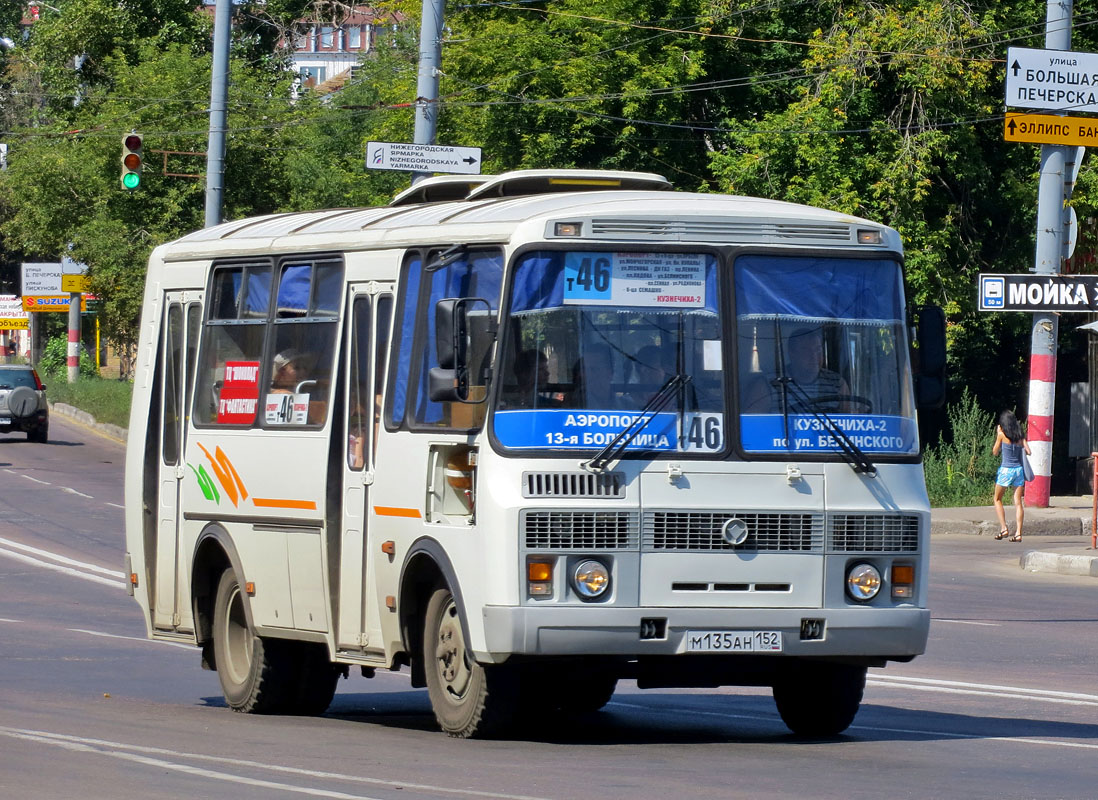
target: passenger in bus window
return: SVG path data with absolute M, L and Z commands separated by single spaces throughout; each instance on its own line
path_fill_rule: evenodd
M 567 405 L 594 410 L 609 410 L 619 408 L 620 399 L 613 386 L 613 361 L 610 349 L 604 346 L 596 346 L 586 350 L 583 356 L 573 365 L 573 388 Z
M 537 349 L 529 349 L 519 353 L 515 360 L 514 371 L 518 386 L 517 392 L 513 393 L 507 405 L 512 408 L 543 408 L 560 406 L 560 401 L 549 392 L 550 372 L 547 356 Z
M 308 355 L 298 350 L 291 348 L 277 354 L 273 361 L 272 372 L 271 393 L 295 393 L 302 383 L 308 379 L 308 365 L 310 361 Z
M 836 372 L 824 366 L 824 351 L 822 333 L 820 327 L 804 327 L 793 331 L 788 340 L 786 374 L 792 385 L 790 392 L 790 401 L 794 410 L 845 411 L 840 399 L 850 395 L 849 389 L 844 379 Z
M 675 372 L 675 353 L 672 346 L 662 347 L 652 344 L 643 347 L 638 351 L 635 363 L 636 385 L 629 395 L 632 405 L 642 409 Z

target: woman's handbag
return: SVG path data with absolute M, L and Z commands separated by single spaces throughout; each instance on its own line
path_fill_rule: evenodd
M 1021 454 L 1021 459 L 1024 481 L 1029 482 L 1034 481 L 1034 474 L 1029 460 L 1027 454 L 1023 451 Z

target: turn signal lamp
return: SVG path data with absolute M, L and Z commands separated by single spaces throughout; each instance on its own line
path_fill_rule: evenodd
M 141 172 L 143 164 L 142 149 L 142 138 L 140 134 L 131 133 L 124 136 L 122 140 L 122 169 L 121 182 L 123 187 L 130 191 L 137 189 L 141 182 Z
M 553 563 L 549 561 L 531 561 L 527 563 L 528 575 L 528 593 L 530 597 L 553 597 Z
M 573 237 L 580 236 L 582 232 L 582 224 L 577 222 L 557 222 L 555 225 L 555 235 L 559 237 Z
M 894 599 L 903 599 L 913 597 L 914 578 L 915 572 L 914 566 L 910 565 L 893 565 L 891 569 L 891 583 L 892 589 L 891 594 Z
M 881 231 L 876 229 L 870 230 L 861 229 L 857 231 L 857 241 L 861 244 L 882 244 L 882 238 Z

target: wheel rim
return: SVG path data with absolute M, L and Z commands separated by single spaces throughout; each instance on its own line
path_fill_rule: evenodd
M 233 682 L 239 684 L 245 681 L 250 671 L 253 653 L 253 639 L 248 628 L 239 586 L 233 587 L 226 609 L 226 620 L 224 636 L 227 659 L 226 670 Z
M 437 632 L 435 654 L 437 671 L 442 689 L 447 697 L 454 701 L 460 701 L 466 693 L 471 677 L 471 671 L 464 642 L 464 638 L 455 602 L 450 597 L 442 612 Z

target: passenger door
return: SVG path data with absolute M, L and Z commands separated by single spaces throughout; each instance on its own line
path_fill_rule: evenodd
M 393 303 L 392 285 L 371 283 L 351 287 L 345 369 L 344 432 L 343 485 L 337 640 L 337 649 L 359 651 L 382 650 L 379 609 L 367 599 L 376 595 L 370 561 L 380 550 L 369 547 L 366 527 L 368 495 L 374 478 L 374 457 L 381 416 L 383 384 L 387 361 Z
M 199 292 L 167 292 L 165 299 L 164 326 L 161 333 L 157 379 L 161 409 L 160 424 L 157 493 L 156 559 L 153 607 L 154 626 L 161 629 L 174 628 L 179 625 L 179 565 L 185 562 L 179 554 L 179 494 L 185 468 L 182 456 L 189 412 L 201 311 Z

